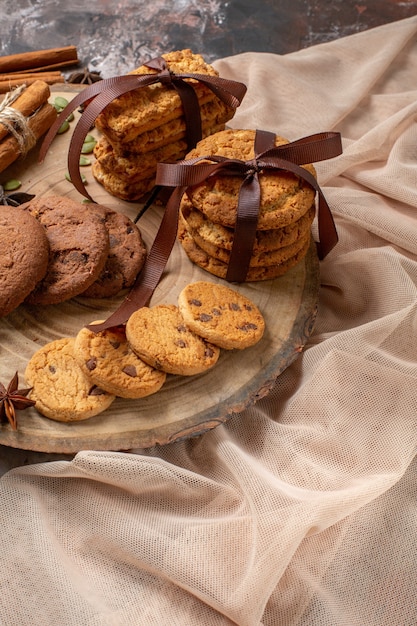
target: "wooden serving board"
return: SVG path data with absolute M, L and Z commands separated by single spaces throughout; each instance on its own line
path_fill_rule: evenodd
M 243 351 L 223 351 L 216 366 L 206 373 L 192 377 L 169 376 L 163 388 L 155 394 L 140 400 L 116 399 L 107 411 L 86 421 L 68 424 L 53 421 L 42 416 L 33 408 L 18 412 L 18 432 L 13 431 L 8 424 L 0 424 L 0 444 L 20 449 L 51 453 L 71 454 L 85 449 L 106 450 L 124 450 L 165 444 L 200 434 L 217 426 L 268 393 L 277 377 L 300 353 L 312 330 L 317 310 L 319 283 L 319 264 L 313 243 L 305 260 L 282 277 L 271 281 L 232 285 L 257 303 L 265 318 L 266 332 L 258 344 Z M 81 327 L 95 320 L 105 318 L 116 309 L 122 298 L 95 300 L 80 297 L 58 305 L 38 307 L 23 305 L 0 321 L 0 380 L 6 385 L 18 370 L 20 387 L 25 387 L 24 372 L 28 361 L 37 349 L 48 342 L 61 337 L 75 336 Z M 0 175 L 0 185 L 13 177 L 22 180 L 21 191 L 38 195 L 59 194 L 78 200 L 83 199 L 66 179 L 68 146 L 72 130 L 55 138 L 43 164 L 38 164 L 36 147 L 24 161 L 17 162 Z M 178 294 L 185 285 L 198 280 L 222 282 L 190 262 L 180 245 L 176 243 L 161 281 L 155 292 L 151 303 L 176 303 Z M 134 220 L 141 205 L 121 201 L 109 195 L 94 179 L 88 166 L 81 170 L 87 179 L 87 188 L 94 200 L 126 214 Z M 159 226 L 163 208 L 155 206 L 150 208 L 137 223 L 149 250 Z M 59 89 L 52 95 L 62 95 L 69 99 L 78 89 Z

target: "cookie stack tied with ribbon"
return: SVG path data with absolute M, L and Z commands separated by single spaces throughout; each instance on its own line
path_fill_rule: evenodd
M 186 113 L 179 93 L 170 83 L 172 75 L 194 74 L 218 77 L 216 70 L 204 61 L 203 57 L 187 49 L 164 54 L 161 58 L 163 62 L 152 61 L 134 70 L 131 75 L 141 76 L 165 71 L 160 82 L 123 94 L 106 107 L 97 117 L 96 126 L 102 135 L 95 148 L 94 154 L 96 158 L 92 170 L 96 179 L 110 194 L 128 201 L 138 200 L 151 190 L 155 182 L 157 162 L 182 160 L 190 147 L 187 135 Z M 219 97 L 206 84 L 188 77 L 186 85 L 192 88 L 196 96 L 193 106 L 198 107 L 190 123 L 195 124 L 200 116 L 197 140 L 223 129 L 226 122 L 232 118 L 236 109 Z M 191 137 L 191 145 L 196 144 Z
M 266 170 L 259 173 L 260 199 L 256 230 L 245 281 L 255 281 L 276 278 L 298 263 L 306 254 L 310 244 L 311 226 L 315 216 L 315 190 L 305 181 L 291 172 Z M 205 270 L 221 278 L 226 278 L 234 239 L 240 186 L 242 181 L 230 171 L 230 175 L 213 175 L 200 184 L 188 189 L 181 202 L 179 228 L 179 240 L 190 259 Z M 225 130 L 203 140 L 187 155 L 188 159 L 200 158 L 206 155 L 213 155 L 246 161 L 254 160 L 255 155 L 254 148 L 255 130 Z M 286 139 L 276 136 L 271 138 L 271 147 L 290 143 Z M 302 166 L 312 176 L 317 176 L 312 164 Z
M 312 224 L 316 214 L 315 193 L 319 191 L 319 233 L 323 239 L 318 244 L 320 257 L 324 256 L 336 243 L 337 235 L 329 208 L 317 183 L 315 167 L 306 160 L 329 158 L 341 153 L 340 136 L 336 133 L 319 134 L 293 142 L 269 132 L 244 129 L 228 129 L 201 140 L 180 164 L 159 164 L 159 183 L 184 185 L 179 210 L 178 238 L 191 261 L 212 274 L 232 282 L 267 280 L 281 276 L 305 257 L 310 246 Z

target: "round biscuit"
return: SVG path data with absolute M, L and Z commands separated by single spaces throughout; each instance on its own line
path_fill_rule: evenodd
M 214 366 L 218 359 L 221 350 L 187 328 L 177 306 L 160 304 L 150 307 L 143 307 L 134 312 L 126 323 L 126 335 L 131 348 L 139 357 L 152 366 L 167 373 L 186 376 L 202 373 Z
M 277 229 L 293 223 L 302 217 L 311 207 L 315 197 L 315 190 L 301 178 L 288 171 L 281 170 L 275 171 L 265 169 L 259 173 L 260 195 L 260 202 L 257 229 L 262 230 Z M 193 206 L 200 210 L 212 221 L 231 228 L 235 227 L 239 194 L 242 178 L 238 176 L 218 174 L 214 174 L 202 183 L 188 188 L 186 192 Z M 255 130 L 245 129 L 226 129 L 202 139 L 193 150 L 187 154 L 186 159 L 216 155 L 246 161 L 254 159 L 254 146 Z M 275 146 L 290 143 L 287 139 L 275 136 Z M 316 175 L 313 165 L 307 164 L 302 166 L 312 175 Z
M 199 281 L 188 285 L 180 292 L 178 299 L 179 310 L 189 328 L 212 343 L 227 350 L 238 349 L 244 349 L 256 344 L 262 338 L 265 328 L 265 321 L 259 309 L 250 299 L 233 289 L 221 284 Z
M 49 259 L 49 246 L 45 230 L 41 224 L 29 213 L 18 207 L 0 206 L 0 317 L 4 317 L 20 305 L 31 292 L 46 273 Z
M 109 249 L 109 237 L 107 229 L 102 220 L 89 206 L 62 196 L 49 196 L 37 197 L 20 207 L 28 212 L 39 221 L 45 229 L 50 248 L 48 267 L 46 274 L 27 298 L 28 303 L 46 305 L 60 303 L 84 292 L 100 275 L 105 265 Z
M 36 401 L 36 408 L 41 414 L 50 419 L 62 422 L 72 422 L 85 420 L 101 413 L 111 405 L 115 397 L 92 384 L 84 375 L 75 358 L 73 351 L 75 338 L 61 338 L 48 343 L 33 354 L 26 367 L 25 378 L 28 385 L 32 387 L 30 398 Z
M 123 398 L 141 398 L 157 392 L 162 386 L 166 379 L 166 373 L 157 370 L 146 363 L 133 352 L 127 341 L 124 326 L 117 326 L 96 333 L 85 327 L 80 330 L 75 339 L 74 354 L 78 364 L 86 377 L 94 384 L 110 393 Z
M 94 298 L 103 298 L 115 296 L 123 290 L 131 287 L 144 264 L 146 257 L 146 248 L 139 229 L 135 223 L 130 220 L 128 216 L 98 204 L 94 204 L 91 210 L 97 211 L 108 231 L 109 239 L 109 250 L 105 265 L 99 277 L 83 292 L 83 296 Z

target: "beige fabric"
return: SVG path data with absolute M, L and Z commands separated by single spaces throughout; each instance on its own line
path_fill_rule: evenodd
M 1 514 L 0 624 L 8 626 L 73 626 L 146 625 L 229 626 L 410 626 L 417 623 L 417 463 L 415 459 L 417 431 L 417 18 L 413 18 L 289 55 L 245 54 L 216 62 L 219 73 L 248 83 L 248 94 L 231 125 L 264 128 L 293 139 L 322 130 L 341 130 L 345 154 L 318 167 L 319 179 L 335 215 L 341 242 L 321 265 L 322 287 L 317 326 L 304 354 L 280 376 L 270 396 L 201 438 L 133 454 L 82 452 L 72 461 L 56 461 L 10 470 L 0 481 Z

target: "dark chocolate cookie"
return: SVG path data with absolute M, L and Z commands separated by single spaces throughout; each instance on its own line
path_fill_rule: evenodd
M 90 205 L 74 201 L 67 197 L 50 195 L 33 199 L 19 207 L 34 216 L 45 229 L 50 248 L 48 268 L 45 276 L 25 300 L 31 304 L 55 304 L 69 299 L 84 292 L 92 283 L 96 281 L 103 269 L 107 259 L 110 245 L 108 231 L 101 217 L 94 211 Z
M 0 206 L 0 317 L 4 317 L 21 304 L 36 285 L 46 274 L 49 256 L 49 247 L 47 237 L 44 229 L 31 214 L 18 207 Z
M 146 259 L 146 248 L 137 225 L 125 215 L 106 207 L 97 204 L 92 207 L 99 214 L 109 233 L 110 248 L 105 266 L 99 277 L 82 295 L 95 298 L 102 298 L 114 296 L 124 289 L 130 288 L 133 284 Z

